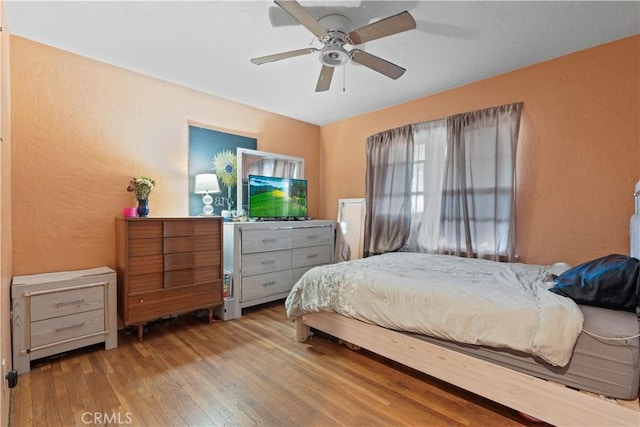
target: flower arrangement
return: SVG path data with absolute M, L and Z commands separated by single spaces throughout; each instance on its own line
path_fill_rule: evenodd
M 127 192 L 135 192 L 137 200 L 147 200 L 151 191 L 155 185 L 155 181 L 151 178 L 144 176 L 134 177 L 127 188 Z
M 237 156 L 229 150 L 224 150 L 215 155 L 211 162 L 217 176 L 227 188 L 227 204 L 228 210 L 232 209 L 233 202 L 232 197 L 232 187 L 235 187 L 237 183 Z

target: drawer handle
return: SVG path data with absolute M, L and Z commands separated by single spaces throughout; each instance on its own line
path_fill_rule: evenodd
M 306 237 L 308 238 L 306 239 L 311 240 L 317 239 L 320 237 L 316 235 L 311 235 Z
M 266 238 L 261 240 L 263 241 L 261 242 L 266 243 L 272 243 L 276 242 L 276 239 L 274 238 Z
M 274 264 L 275 262 L 275 260 L 271 259 L 269 260 L 261 260 L 261 264 L 263 265 L 267 265 Z
M 74 300 L 62 301 L 55 304 L 56 307 L 60 307 L 72 305 L 78 305 L 83 304 L 85 300 L 83 299 L 76 299 Z
M 312 254 L 307 256 L 308 259 L 317 258 L 318 256 L 318 254 Z
M 81 322 L 79 323 L 73 324 L 56 328 L 55 331 L 57 332 L 61 332 L 63 331 L 81 327 L 85 325 L 85 322 Z
M 272 286 L 278 283 L 275 281 L 268 281 L 270 282 L 265 282 L 261 285 L 264 286 Z

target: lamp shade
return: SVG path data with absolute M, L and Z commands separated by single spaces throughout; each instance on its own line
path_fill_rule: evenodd
M 195 177 L 194 193 L 199 194 L 215 193 L 219 193 L 220 189 L 217 178 L 216 174 L 211 174 L 207 173 L 205 174 L 197 174 Z

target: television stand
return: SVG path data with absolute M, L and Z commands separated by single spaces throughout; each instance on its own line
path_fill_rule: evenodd
M 305 272 L 314 266 L 332 263 L 334 253 L 334 222 L 330 220 L 300 221 L 230 222 L 224 223 L 223 243 L 224 269 L 227 274 L 231 274 L 232 290 L 229 301 L 233 301 L 229 311 L 236 317 L 242 316 L 242 309 L 287 297 L 292 287 Z

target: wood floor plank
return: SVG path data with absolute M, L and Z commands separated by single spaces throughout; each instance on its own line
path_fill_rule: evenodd
M 304 343 L 295 342 L 295 325 L 287 318 L 281 301 L 245 310 L 243 318 L 209 324 L 205 318 L 187 315 L 150 323 L 141 343 L 129 329 L 119 330 L 118 348 L 106 351 L 98 345 L 34 363 L 31 372 L 21 375 L 17 387 L 11 390 L 11 426 L 119 425 L 124 423 L 139 426 L 359 426 L 441 426 L 530 425 L 513 411 L 363 350 L 354 352 L 331 337 L 319 335 Z M 103 418 L 87 424 L 87 414 Z

